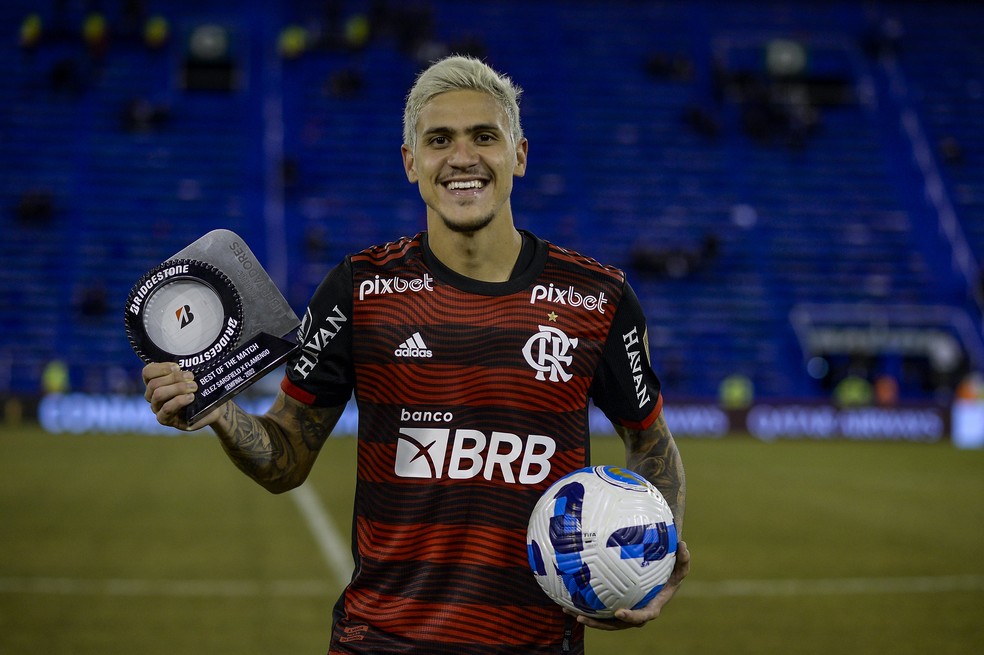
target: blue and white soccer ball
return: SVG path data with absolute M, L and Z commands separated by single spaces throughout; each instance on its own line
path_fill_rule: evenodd
M 592 617 L 609 619 L 618 608 L 642 608 L 661 590 L 669 578 L 676 559 L 677 535 L 671 511 L 661 493 L 641 475 L 610 465 L 581 468 L 559 479 L 545 491 L 531 514 L 527 536 L 529 563 L 536 579 L 546 594 L 561 606 Z

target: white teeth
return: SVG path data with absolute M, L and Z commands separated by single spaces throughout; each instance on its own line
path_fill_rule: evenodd
M 452 190 L 479 189 L 484 187 L 484 182 L 477 180 L 473 180 L 471 181 L 452 181 L 447 184 L 447 189 Z

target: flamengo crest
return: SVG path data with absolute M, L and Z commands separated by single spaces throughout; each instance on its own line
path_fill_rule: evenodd
M 552 382 L 562 381 L 567 382 L 574 376 L 565 369 L 572 363 L 572 356 L 568 353 L 577 347 L 578 339 L 569 337 L 558 327 L 539 325 L 540 331 L 532 336 L 526 343 L 523 349 L 523 354 L 528 364 L 536 371 L 536 379 L 541 381 L 547 379 Z

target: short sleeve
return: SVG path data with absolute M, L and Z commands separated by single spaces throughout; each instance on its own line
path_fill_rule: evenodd
M 593 402 L 613 423 L 635 429 L 645 429 L 657 419 L 662 409 L 661 384 L 650 363 L 648 337 L 645 316 L 638 298 L 626 281 L 623 293 L 604 347 L 602 359 L 595 373 L 590 392 Z
M 339 406 L 348 402 L 355 384 L 352 354 L 352 274 L 350 258 L 346 259 L 328 273 L 313 295 L 298 329 L 298 342 L 301 347 L 287 363 L 285 376 L 280 388 L 289 396 L 305 404 L 326 407 Z

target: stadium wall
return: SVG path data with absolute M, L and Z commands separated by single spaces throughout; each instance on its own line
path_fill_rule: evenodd
M 984 401 L 958 402 L 951 406 L 916 404 L 888 407 L 840 407 L 823 403 L 756 403 L 745 409 L 724 409 L 717 404 L 705 402 L 668 402 L 664 409 L 670 430 L 678 437 L 715 439 L 744 434 L 763 441 L 798 439 L 933 443 L 949 441 L 960 447 L 984 447 Z M 46 431 L 53 434 L 140 434 L 177 437 L 182 433 L 158 424 L 141 395 L 126 395 L 71 393 L 47 395 L 34 400 L 9 398 L 3 404 L 4 422 L 35 421 Z M 335 433 L 350 436 L 356 434 L 357 410 L 352 401 L 339 423 Z M 596 435 L 614 434 L 611 425 L 601 411 L 591 407 L 591 432 Z M 247 411 L 262 412 L 272 403 L 273 397 L 258 395 L 237 400 Z

